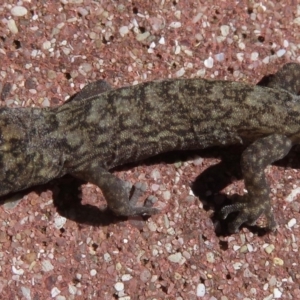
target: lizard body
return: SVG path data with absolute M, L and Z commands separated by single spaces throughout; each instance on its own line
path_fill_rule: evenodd
M 221 81 L 213 81 L 201 79 L 174 79 L 148 82 L 133 86 L 114 89 L 102 81 L 88 85 L 72 100 L 59 107 L 49 108 L 0 108 L 0 196 L 36 185 L 45 183 L 55 178 L 68 174 L 93 183 L 100 187 L 107 201 L 109 208 L 119 215 L 152 214 L 158 211 L 152 207 L 137 207 L 130 203 L 128 191 L 121 180 L 109 172 L 111 168 L 130 162 L 134 162 L 160 153 L 177 150 L 200 149 L 211 146 L 223 146 L 237 144 L 249 145 L 242 155 L 241 164 L 246 187 L 248 191 L 247 201 L 224 207 L 222 213 L 225 219 L 230 212 L 239 211 L 238 217 L 230 224 L 230 231 L 237 231 L 242 223 L 253 224 L 262 213 L 266 214 L 269 228 L 273 228 L 275 224 L 269 200 L 269 189 L 263 172 L 267 165 L 285 156 L 293 144 L 300 143 L 300 97 L 297 93 L 300 86 L 300 64 L 287 64 L 271 80 L 267 86 L 253 86 L 239 82 Z

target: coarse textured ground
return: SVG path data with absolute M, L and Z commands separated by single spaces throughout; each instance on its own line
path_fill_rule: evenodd
M 56 183 L 28 191 L 22 201 L 7 202 L 0 207 L 0 287 L 1 299 L 123 299 L 204 299 L 208 300 L 244 299 L 300 299 L 299 238 L 300 182 L 298 148 L 283 162 L 266 170 L 271 187 L 271 194 L 274 211 L 279 226 L 277 232 L 264 234 L 257 228 L 244 228 L 237 234 L 226 236 L 221 224 L 213 216 L 213 211 L 219 209 L 228 194 L 243 193 L 243 183 L 234 172 L 234 164 L 238 162 L 238 149 L 217 150 L 168 155 L 115 171 L 120 177 L 133 183 L 140 181 L 149 184 L 146 194 L 156 196 L 163 212 L 146 220 L 142 218 L 120 219 L 113 217 L 103 221 L 100 213 L 96 208 L 105 205 L 100 189 L 88 183 L 82 189 L 82 205 L 74 200 L 74 205 L 58 213 L 54 201 Z M 265 1 L 141 0 L 133 1 L 93 0 L 16 1 L 8 0 L 0 5 L 0 105 L 13 107 L 34 106 L 42 107 L 60 105 L 89 82 L 103 78 L 116 88 L 154 79 L 185 77 L 201 77 L 242 81 L 255 84 L 265 75 L 273 73 L 287 61 L 300 62 L 300 5 L 295 1 Z M 218 171 L 210 172 L 210 166 L 218 166 L 222 155 L 229 156 L 229 164 Z M 67 190 L 73 183 L 67 179 Z

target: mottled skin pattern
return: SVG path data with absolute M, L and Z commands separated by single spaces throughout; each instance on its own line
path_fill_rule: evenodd
M 237 82 L 219 81 L 212 81 L 200 79 L 175 79 L 143 83 L 135 86 L 113 89 L 104 81 L 99 81 L 85 87 L 74 99 L 59 107 L 42 109 L 38 108 L 1 108 L 0 113 L 0 195 L 4 195 L 24 189 L 31 186 L 46 183 L 52 179 L 68 174 L 95 184 L 101 188 L 110 209 L 118 215 L 154 214 L 159 211 L 152 207 L 135 207 L 136 199 L 129 199 L 129 190 L 124 182 L 109 172 L 110 168 L 130 162 L 134 162 L 161 153 L 174 150 L 199 149 L 211 146 L 223 146 L 235 144 L 249 145 L 242 155 L 241 164 L 246 187 L 248 191 L 242 202 L 227 206 L 222 209 L 222 215 L 225 219 L 231 212 L 238 212 L 237 216 L 230 226 L 230 231 L 235 233 L 243 223 L 253 224 L 261 214 L 266 214 L 269 229 L 274 228 L 275 224 L 269 199 L 269 190 L 265 177 L 264 170 L 267 165 L 285 156 L 293 144 L 300 143 L 300 98 L 297 94 L 300 89 L 300 64 L 288 64 L 271 78 L 267 86 L 253 86 Z

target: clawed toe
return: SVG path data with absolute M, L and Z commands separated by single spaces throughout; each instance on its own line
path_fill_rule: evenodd
M 234 204 L 225 206 L 221 209 L 220 214 L 221 219 L 225 219 L 232 213 L 237 213 L 237 215 L 228 225 L 228 229 L 230 233 L 234 233 L 238 232 L 240 227 L 244 224 L 251 226 L 255 225 L 256 221 L 261 215 L 265 214 L 267 220 L 267 224 L 266 229 L 272 230 L 276 228 L 276 224 L 269 202 L 262 203 L 259 205 L 254 203 L 250 204 L 251 202 L 247 203 L 243 202 L 239 202 Z

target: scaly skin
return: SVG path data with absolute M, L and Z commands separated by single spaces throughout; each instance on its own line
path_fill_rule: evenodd
M 266 214 L 268 221 L 268 228 L 273 228 L 275 224 L 269 200 L 269 189 L 263 172 L 267 165 L 285 156 L 293 144 L 300 143 L 300 96 L 296 95 L 300 88 L 300 64 L 288 64 L 269 80 L 268 86 L 253 86 L 238 82 L 212 81 L 201 79 L 175 79 L 143 83 L 135 86 L 113 89 L 103 81 L 96 82 L 85 87 L 74 99 L 59 107 L 51 108 L 1 108 L 0 113 L 0 195 L 4 195 L 24 189 L 31 186 L 45 183 L 54 178 L 69 174 L 93 183 L 100 187 L 108 203 L 108 207 L 119 215 L 150 214 L 157 213 L 157 209 L 150 207 L 135 207 L 129 200 L 128 190 L 120 179 L 110 173 L 108 169 L 130 162 L 134 162 L 164 152 L 176 150 L 199 149 L 211 146 L 223 146 L 237 144 L 249 145 L 241 157 L 242 170 L 248 194 L 242 202 L 223 208 L 222 214 L 225 219 L 230 212 L 239 211 L 238 217 L 230 224 L 230 231 L 234 232 L 244 223 L 253 224 L 262 213 Z

